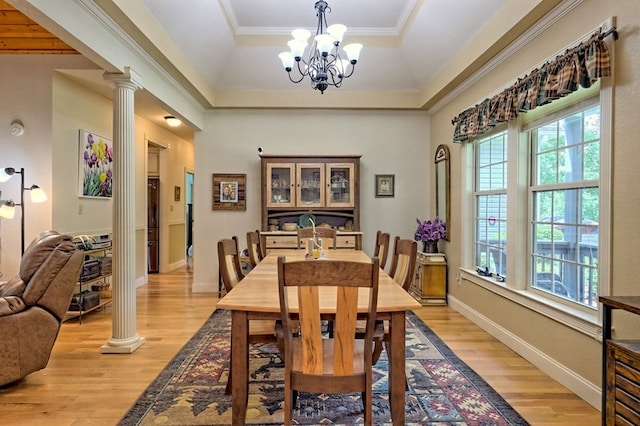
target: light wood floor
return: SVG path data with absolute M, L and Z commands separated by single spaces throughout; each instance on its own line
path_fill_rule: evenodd
M 32 374 L 14 385 L 0 388 L 0 425 L 115 425 L 165 366 L 215 309 L 217 294 L 191 294 L 191 273 L 186 267 L 172 273 L 150 276 L 149 284 L 137 289 L 137 331 L 147 342 L 133 354 L 127 355 L 100 355 L 100 347 L 111 335 L 111 307 L 85 316 L 81 326 L 77 319 L 64 323 L 47 368 Z M 533 425 L 600 425 L 600 415 L 598 411 L 534 367 L 449 307 L 427 307 L 416 312 L 466 363 L 482 376 L 524 417 Z

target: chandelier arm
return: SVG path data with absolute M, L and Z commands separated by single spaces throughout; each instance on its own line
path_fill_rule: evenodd
M 329 82 L 329 84 L 337 88 L 339 88 L 341 85 L 344 78 L 342 77 L 341 77 L 332 70 L 333 71 L 329 73 L 331 77 L 331 82 Z M 337 82 L 336 79 L 336 78 L 338 78 Z
M 292 73 L 290 72 L 288 72 L 288 76 L 290 81 L 294 83 L 299 83 L 304 79 L 305 75 L 301 75 L 299 79 L 298 80 L 294 80 L 292 77 Z
M 301 75 L 301 79 L 308 75 L 310 75 L 309 68 L 310 70 L 309 64 L 303 59 L 299 60 L 301 61 L 296 61 L 297 65 L 297 69 L 300 75 Z M 306 69 L 304 71 L 301 67 L 301 63 L 305 65 Z
M 355 66 L 356 64 L 351 63 L 351 72 L 347 75 L 348 74 L 343 75 L 343 78 L 348 78 L 352 76 L 354 72 L 355 68 Z

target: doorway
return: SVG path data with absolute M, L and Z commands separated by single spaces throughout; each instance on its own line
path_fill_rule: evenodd
M 186 189 L 185 193 L 186 199 L 186 210 L 185 214 L 186 220 L 186 251 L 187 261 L 190 261 L 193 255 L 193 188 L 194 174 L 191 172 L 186 172 L 185 180 L 186 184 Z
M 160 186 L 159 178 L 148 178 L 147 204 L 148 210 L 147 217 L 148 221 L 147 228 L 147 259 L 148 273 L 159 273 L 159 262 L 160 258 L 159 253 L 160 244 L 159 237 L 159 227 L 160 215 L 159 211 L 160 203 Z

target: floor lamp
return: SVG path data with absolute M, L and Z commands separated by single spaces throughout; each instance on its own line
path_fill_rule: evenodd
M 47 201 L 47 196 L 43 190 L 37 185 L 33 185 L 30 187 L 25 187 L 25 176 L 24 167 L 17 170 L 13 168 L 0 169 L 0 182 L 4 182 L 10 179 L 15 174 L 20 174 L 21 180 L 20 203 L 16 204 L 11 200 L 3 202 L 0 206 L 0 217 L 11 219 L 15 216 L 15 206 L 21 206 L 21 253 L 24 254 L 25 248 L 25 208 L 24 197 L 25 191 L 30 191 L 31 199 L 32 203 L 41 203 Z

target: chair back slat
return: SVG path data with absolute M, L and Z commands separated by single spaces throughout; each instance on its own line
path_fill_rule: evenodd
M 260 242 L 260 236 L 258 231 L 250 231 L 246 233 L 247 247 L 250 262 L 252 267 L 255 267 L 263 258 L 261 251 Z
M 374 251 L 374 256 L 378 257 L 380 262 L 380 268 L 384 269 L 386 265 L 387 258 L 388 258 L 390 239 L 390 234 L 383 232 L 379 230 L 376 235 L 376 241 Z
M 417 252 L 417 244 L 415 241 L 407 239 L 400 239 L 400 237 L 396 236 L 394 242 L 393 256 L 392 263 L 389 275 L 400 285 L 407 291 L 409 290 L 415 271 Z
M 244 275 L 241 268 L 237 237 L 233 237 L 232 239 L 223 239 L 219 241 L 217 246 L 218 250 L 219 271 L 221 279 L 228 293 L 234 286 L 244 278 Z
M 302 369 L 304 373 L 320 375 L 323 373 L 323 349 L 321 323 L 319 311 L 318 287 L 306 286 L 298 287 L 299 322 L 303 357 L 303 365 Z
M 354 336 L 356 332 L 356 326 L 359 288 L 355 287 L 339 287 L 337 290 L 337 299 L 336 318 L 334 324 L 334 334 L 336 337 L 334 344 L 333 372 L 337 375 L 351 375 L 354 371 L 354 358 L 355 340 L 345 336 Z

